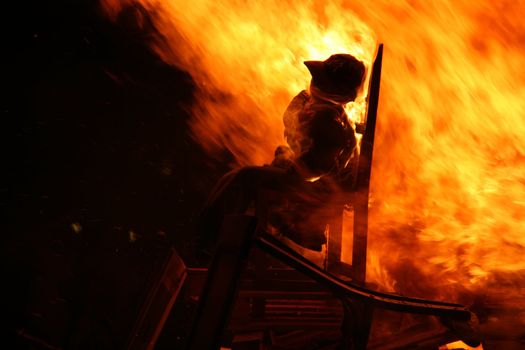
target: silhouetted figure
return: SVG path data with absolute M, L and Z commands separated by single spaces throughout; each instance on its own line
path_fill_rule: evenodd
M 365 72 L 365 68 L 362 62 L 347 54 L 337 54 L 331 56 L 325 61 L 306 61 L 305 64 L 313 77 L 308 91 L 303 90 L 292 100 L 284 114 L 283 120 L 285 127 L 284 135 L 294 155 L 296 164 L 302 168 L 304 172 L 316 177 L 339 171 L 344 168 L 356 145 L 355 132 L 343 107 L 349 102 L 354 101 L 361 86 Z
M 332 211 L 328 205 L 340 191 L 342 175 L 350 173 L 349 162 L 356 146 L 355 132 L 344 109 L 345 104 L 355 100 L 365 75 L 365 66 L 351 55 L 345 54 L 336 54 L 323 61 L 306 61 L 305 64 L 313 77 L 309 89 L 301 92 L 292 100 L 284 114 L 285 137 L 289 146 L 279 146 L 275 153 L 275 158 L 271 165 L 259 167 L 245 167 L 228 173 L 221 179 L 211 195 L 203 213 L 203 233 L 213 236 L 217 233 L 224 215 L 252 212 L 266 222 L 268 231 L 283 236 L 308 249 L 320 251 L 326 242 L 325 229 Z

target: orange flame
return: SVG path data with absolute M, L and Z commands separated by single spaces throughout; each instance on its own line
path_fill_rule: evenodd
M 188 5 L 185 1 L 174 0 L 170 1 L 140 0 L 141 5 L 155 15 L 156 26 L 162 35 L 154 44 L 156 52 L 167 62 L 188 71 L 198 86 L 198 103 L 193 109 L 192 129 L 198 139 L 211 154 L 225 148 L 233 154 L 238 165 L 261 164 L 272 160 L 275 147 L 284 142 L 282 115 L 291 98 L 308 85 L 309 74 L 302 61 L 310 59 L 324 59 L 334 52 L 349 52 L 368 62 L 376 46 L 370 29 L 361 22 L 355 20 L 356 16 L 350 12 L 342 13 L 338 6 L 316 4 L 300 5 L 277 0 L 260 2 L 197 0 Z M 117 1 L 105 0 L 105 9 L 113 17 L 124 3 Z
M 150 13 L 160 34 L 152 45 L 163 60 L 189 72 L 198 86 L 198 102 L 193 109 L 192 131 L 211 155 L 226 148 L 232 153 L 237 165 L 260 164 L 271 161 L 275 146 L 283 143 L 282 113 L 293 96 L 308 85 L 309 74 L 301 62 L 312 59 L 324 59 L 333 53 L 348 52 L 370 64 L 378 41 L 386 43 L 371 189 L 369 278 L 387 288 L 427 296 L 457 298 L 457 293 L 487 287 L 498 273 L 522 274 L 525 270 L 525 133 L 525 73 L 524 54 L 525 24 L 520 14 L 525 13 L 525 3 L 517 1 L 418 1 L 394 2 L 383 0 L 366 3 L 359 1 L 309 1 L 300 4 L 296 1 L 270 0 L 262 2 L 233 0 L 218 1 L 204 0 L 136 0 Z M 102 0 L 108 13 L 115 17 L 121 7 L 134 1 Z M 361 97 L 355 105 L 362 112 L 363 101 Z
M 479 346 L 474 348 L 467 345 L 463 342 L 461 341 L 457 341 L 445 345 L 445 346 L 440 347 L 439 350 L 455 349 L 476 350 L 481 350 L 483 349 L 482 345 Z

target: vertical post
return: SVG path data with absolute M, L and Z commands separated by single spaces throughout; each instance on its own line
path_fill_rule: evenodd
M 212 260 L 204 287 L 200 297 L 197 312 L 186 347 L 187 350 L 216 350 L 220 348 L 221 338 L 235 300 L 239 278 L 244 268 L 250 249 L 256 227 L 256 220 L 254 216 L 238 215 L 232 215 L 224 218 L 215 254 Z
M 354 279 L 356 283 L 364 285 L 366 280 L 367 239 L 368 233 L 368 208 L 370 181 L 373 151 L 379 96 L 383 49 L 383 44 L 379 44 L 377 54 L 372 69 L 368 98 L 368 106 L 366 120 L 366 127 L 362 138 L 357 170 L 354 207 L 353 250 L 352 262 Z M 366 350 L 373 316 L 373 307 L 363 302 L 352 302 L 343 300 L 344 312 L 342 331 L 345 344 L 351 350 Z
M 368 98 L 368 106 L 366 122 L 366 128 L 361 142 L 361 146 L 356 183 L 356 190 L 354 207 L 355 211 L 354 218 L 353 267 L 354 265 L 354 276 L 357 283 L 365 284 L 366 274 L 367 240 L 368 226 L 368 212 L 369 190 L 372 160 L 379 94 L 383 47 L 380 43 L 372 69 Z

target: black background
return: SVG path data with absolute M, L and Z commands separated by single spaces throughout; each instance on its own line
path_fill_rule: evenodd
M 197 259 L 195 221 L 204 200 L 218 178 L 227 170 L 224 162 L 210 159 L 190 136 L 187 124 L 194 89 L 191 77 L 165 64 L 150 51 L 147 44 L 152 29 L 147 20 L 142 26 L 136 22 L 142 11 L 137 8 L 125 10 L 114 23 L 106 19 L 99 10 L 97 1 L 79 0 L 55 0 L 18 3 L 3 9 L 3 42 L 2 163 L 1 208 L 6 217 L 2 225 L 2 331 L 4 338 L 2 347 L 17 349 L 73 348 L 112 349 L 121 347 L 146 292 L 149 279 L 171 247 L 175 247 L 190 266 L 204 265 L 206 259 Z

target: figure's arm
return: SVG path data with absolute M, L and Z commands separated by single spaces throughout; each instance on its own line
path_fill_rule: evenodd
M 297 153 L 298 151 L 297 138 L 296 134 L 298 126 L 298 115 L 301 110 L 303 110 L 305 106 L 309 99 L 309 96 L 305 89 L 299 93 L 299 94 L 295 96 L 289 104 L 283 115 L 284 131 L 284 136 L 292 150 Z

